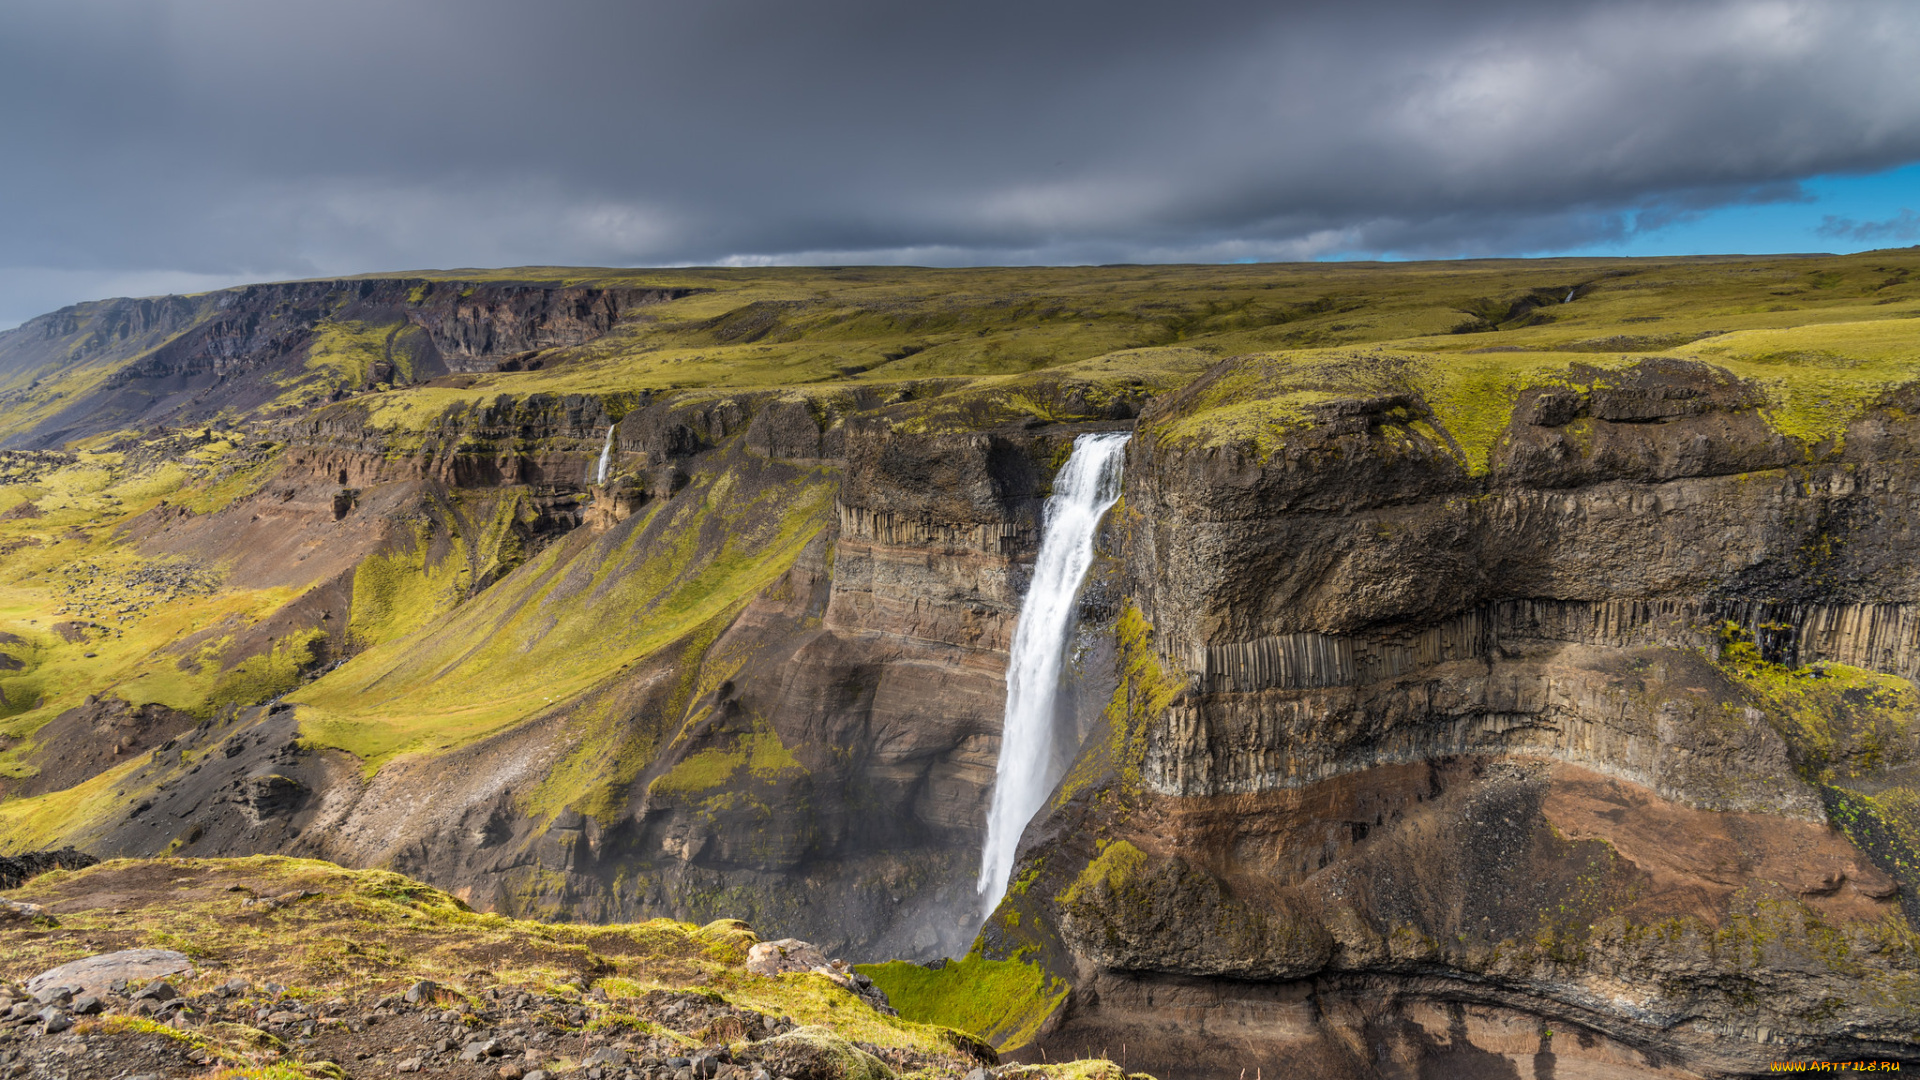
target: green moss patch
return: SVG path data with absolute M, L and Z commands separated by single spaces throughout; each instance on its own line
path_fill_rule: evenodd
M 341 388 L 357 388 L 370 382 L 377 366 L 389 360 L 387 343 L 402 324 L 373 325 L 358 321 L 325 319 L 316 324 L 303 373 L 283 381 L 286 387 L 274 404 L 280 406 L 310 406 L 327 400 L 332 391 Z M 404 377 L 410 373 L 403 370 L 399 373 Z
M 887 995 L 892 1005 L 904 1018 L 959 1029 L 981 1037 L 1002 1051 L 1015 1049 L 1031 1041 L 1044 1021 L 1063 1003 L 1070 988 L 1035 965 L 1019 960 L 989 960 L 975 952 L 936 969 L 902 961 L 859 966 Z
M 1107 844 L 1096 858 L 1090 861 L 1075 880 L 1058 898 L 1062 904 L 1071 905 L 1079 901 L 1097 887 L 1104 885 L 1109 892 L 1116 895 L 1124 893 L 1129 883 L 1143 871 L 1147 864 L 1147 856 L 1132 844 L 1123 840 Z
M 1764 661 L 1745 630 L 1730 623 L 1724 626 L 1718 666 L 1748 693 L 1794 750 L 1796 762 L 1807 779 L 1820 783 L 1851 782 L 1873 774 L 1891 763 L 1895 754 L 1903 763 L 1910 753 L 1913 725 L 1920 720 L 1920 694 L 1908 680 L 1841 664 L 1821 662 L 1792 668 Z
M 731 785 L 743 768 L 752 779 L 764 781 L 775 780 L 786 774 L 805 770 L 772 730 L 760 726 L 754 731 L 737 739 L 729 748 L 703 750 L 688 756 L 652 783 L 649 789 L 659 794 L 690 795 L 716 790 Z
M 1798 772 L 1820 791 L 1829 821 L 1880 868 L 1901 884 L 1902 901 L 1911 918 L 1920 918 L 1920 819 L 1920 789 L 1910 783 L 1914 724 L 1920 723 L 1920 693 L 1905 679 L 1839 664 L 1820 662 L 1795 668 L 1765 661 L 1747 629 L 1730 622 L 1722 625 L 1718 666 L 1743 689 L 1790 746 Z
M 1148 728 L 1182 691 L 1181 679 L 1167 670 L 1153 644 L 1153 629 L 1134 600 L 1128 598 L 1115 622 L 1116 661 L 1120 677 L 1100 719 L 1104 738 L 1096 743 L 1091 738 L 1055 793 L 1052 804 L 1055 808 L 1086 792 L 1112 780 L 1099 794 L 1103 800 L 1127 799 L 1142 789 Z M 1117 519 L 1124 525 L 1127 517 L 1123 506 Z

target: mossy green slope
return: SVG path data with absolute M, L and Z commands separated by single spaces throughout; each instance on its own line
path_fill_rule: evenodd
M 599 535 L 578 534 L 547 548 L 491 588 L 411 633 L 379 641 L 335 672 L 293 694 L 304 731 L 313 744 L 347 750 L 373 768 L 400 752 L 448 750 L 559 706 L 710 621 L 736 610 L 782 573 L 830 520 L 835 476 L 825 468 L 802 469 L 735 452 L 709 463 L 679 493 Z M 373 568 L 383 576 L 397 573 L 390 563 Z
M 205 442 L 159 438 L 117 449 L 16 457 L 0 466 L 0 594 L 0 647 L 11 659 L 0 667 L 0 735 L 11 742 L 0 754 L 0 776 L 30 773 L 21 760 L 34 748 L 33 735 L 47 721 L 94 695 L 114 695 L 136 705 L 153 703 L 204 717 L 232 704 L 252 705 L 292 688 L 317 663 L 315 634 L 302 632 L 257 649 L 241 645 L 248 632 L 300 595 L 297 589 L 233 587 L 218 563 L 142 555 L 123 529 L 164 502 L 182 510 L 210 512 L 257 486 L 270 470 L 262 453 L 228 438 Z
M 1026 1045 L 1067 996 L 1068 984 L 1036 966 L 1016 960 L 991 960 L 972 952 L 937 969 L 902 961 L 860 966 L 860 970 L 874 980 L 904 1018 L 955 1028 L 976 1034 L 1004 1052 Z

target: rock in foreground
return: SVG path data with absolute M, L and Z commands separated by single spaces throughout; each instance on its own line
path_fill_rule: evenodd
M 872 1001 L 879 993 L 802 942 L 763 943 L 743 922 L 725 920 L 700 927 L 664 920 L 611 927 L 545 924 L 474 912 L 453 896 L 388 872 L 348 871 L 323 862 L 259 857 L 236 860 L 116 860 L 77 872 L 43 875 L 13 895 L 43 912 L 38 922 L 0 926 L 0 1075 L 107 1079 L 138 1075 L 259 1075 L 270 1066 L 351 1078 L 421 1074 L 476 1080 L 521 1080 L 573 1076 L 597 1080 L 884 1080 L 904 1073 L 957 1079 L 979 1071 L 1032 1073 L 1026 1066 L 999 1070 L 993 1049 L 961 1031 L 900 1020 Z M 1077 1074 L 1120 1071 L 1102 1063 L 1074 1063 Z M 273 906 L 251 901 L 292 894 L 300 899 Z

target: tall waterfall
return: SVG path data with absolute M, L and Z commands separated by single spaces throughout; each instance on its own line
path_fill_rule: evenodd
M 1127 432 L 1079 435 L 1065 465 L 1059 470 L 1046 506 L 1042 540 L 1030 587 L 1021 609 L 1009 657 L 1006 707 L 977 890 L 989 914 L 1007 889 L 1020 835 L 1059 781 L 1066 764 L 1055 754 L 1055 709 L 1068 642 L 1073 629 L 1077 595 L 1092 562 L 1097 523 L 1119 497 Z
M 592 483 L 604 485 L 609 468 L 614 447 L 616 425 L 610 423 L 602 453 L 599 458 L 597 468 Z

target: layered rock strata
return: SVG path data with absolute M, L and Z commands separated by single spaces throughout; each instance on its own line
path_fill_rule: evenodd
M 642 576 L 650 554 L 683 542 L 710 560 L 755 534 L 793 528 L 813 537 L 792 565 L 742 607 L 612 675 L 585 696 L 448 753 L 392 760 L 369 776 L 351 756 L 302 743 L 302 707 L 275 706 L 201 723 L 168 742 L 118 788 L 131 810 L 91 838 L 103 854 L 146 852 L 170 843 L 189 855 L 281 851 L 405 869 L 497 911 L 588 919 L 748 917 L 855 955 L 943 956 L 965 951 L 979 905 L 972 889 L 1003 704 L 1002 672 L 1051 469 L 1079 427 L 916 436 L 765 395 L 638 399 L 615 421 L 610 483 L 582 490 L 610 419 L 595 399 L 534 398 L 448 414 L 409 455 L 392 454 L 352 401 L 291 427 L 276 483 L 216 515 L 158 516 L 135 535 L 154 553 L 241 541 L 229 574 L 254 584 L 294 582 L 270 567 L 296 567 L 318 625 L 339 630 L 360 618 L 356 566 L 395 549 L 472 561 L 462 590 L 533 588 L 533 565 L 561 566 L 566 584 L 540 595 L 542 605 L 596 604 L 593 582 Z M 506 503 L 516 505 L 512 563 L 479 542 Z M 757 508 L 688 539 L 673 530 L 713 506 Z M 577 794 L 547 805 L 555 780 L 586 770 Z M 819 514 L 793 500 L 823 482 L 832 496 Z M 326 493 L 350 491 L 350 512 L 336 518 Z
M 1251 1062 L 1349 1077 L 1458 1075 L 1711 1076 L 1748 1074 L 1783 1060 L 1920 1057 L 1917 875 L 1894 807 L 1920 771 L 1920 695 L 1915 695 L 1915 423 L 1896 394 L 1855 422 L 1842 442 L 1804 449 L 1769 428 L 1756 391 L 1703 366 L 1648 362 L 1589 389 L 1525 391 L 1484 472 L 1473 471 L 1417 395 L 1318 404 L 1272 449 L 1162 437 L 1183 415 L 1180 395 L 1144 415 L 1109 546 L 1138 611 L 1107 733 L 1091 742 L 1049 816 L 1029 830 L 1024 894 L 1010 898 L 984 931 L 987 956 L 1039 956 L 1076 987 L 1040 1046 L 1131 1044 L 1147 1069 L 1197 1077 Z

